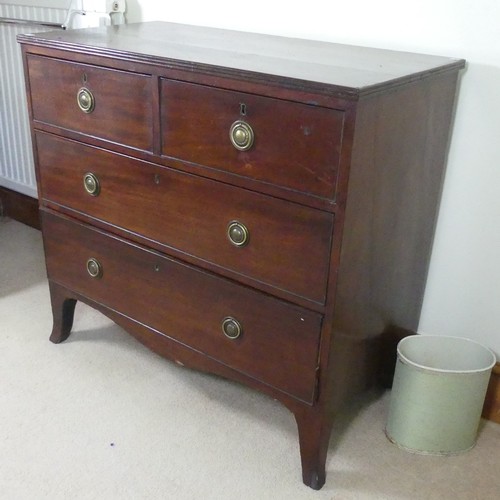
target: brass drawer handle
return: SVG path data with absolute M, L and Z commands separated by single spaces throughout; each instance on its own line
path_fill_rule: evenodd
M 89 172 L 84 175 L 83 180 L 84 188 L 87 193 L 93 196 L 98 196 L 100 192 L 100 185 L 99 180 L 95 174 Z
M 250 235 L 247 227 L 242 223 L 238 221 L 231 221 L 228 226 L 227 231 L 227 235 L 229 239 L 232 244 L 238 247 L 243 247 L 248 243 Z
M 242 326 L 239 321 L 234 318 L 230 317 L 226 317 L 222 322 L 222 330 L 225 336 L 232 340 L 237 339 L 243 332 Z
M 95 104 L 95 100 L 93 95 L 91 91 L 84 87 L 78 91 L 77 96 L 77 102 L 80 109 L 85 113 L 90 113 L 94 110 Z
M 240 151 L 245 151 L 249 150 L 252 146 L 254 142 L 254 133 L 252 127 L 247 123 L 240 120 L 236 120 L 231 126 L 229 134 L 231 142 L 234 147 Z
M 93 278 L 98 279 L 102 278 L 103 272 L 102 266 L 98 260 L 94 258 L 91 258 L 87 260 L 86 266 L 88 274 Z

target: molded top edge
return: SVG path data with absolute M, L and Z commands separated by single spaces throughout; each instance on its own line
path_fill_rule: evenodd
M 451 58 L 293 38 L 163 22 L 145 22 L 103 27 L 49 32 L 17 36 L 20 43 L 73 51 L 77 49 L 89 54 L 155 64 L 166 64 L 170 67 L 263 82 L 280 81 L 288 86 L 355 99 L 363 95 L 381 91 L 434 74 L 464 68 L 465 60 Z

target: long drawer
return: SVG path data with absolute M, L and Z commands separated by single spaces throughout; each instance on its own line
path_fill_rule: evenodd
M 87 214 L 140 235 L 237 273 L 319 303 L 325 302 L 333 223 L 333 215 L 328 213 L 177 171 L 37 131 L 36 136 L 42 198 Z M 97 191 L 90 195 L 84 187 L 84 179 L 89 179 Z
M 163 79 L 161 85 L 162 155 L 201 164 L 264 182 L 328 199 L 334 199 L 338 172 L 344 117 L 342 111 L 194 84 Z
M 144 150 L 152 150 L 152 121 L 153 111 L 150 75 L 137 74 L 89 65 L 32 55 L 27 55 L 28 71 L 31 94 L 33 118 L 35 122 L 40 122 Z
M 307 402 L 313 402 L 322 316 L 318 314 L 260 293 L 125 241 L 64 217 L 43 211 L 42 221 L 48 274 L 49 278 L 93 300 L 139 321 L 190 347 L 208 355 L 230 367 Z

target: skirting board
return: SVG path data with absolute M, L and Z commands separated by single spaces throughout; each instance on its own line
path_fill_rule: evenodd
M 500 363 L 496 363 L 493 369 L 489 384 L 483 409 L 482 417 L 500 424 Z
M 38 200 L 29 196 L 25 195 L 4 187 L 0 187 L 0 215 L 8 217 L 40 230 L 40 223 L 38 205 Z

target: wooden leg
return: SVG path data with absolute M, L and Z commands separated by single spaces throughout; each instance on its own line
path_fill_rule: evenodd
M 298 428 L 302 469 L 303 483 L 315 490 L 321 489 L 325 482 L 325 467 L 331 430 L 331 424 L 325 415 L 313 408 L 305 408 L 294 413 Z
M 65 289 L 56 284 L 49 282 L 52 309 L 53 319 L 53 329 L 49 340 L 55 343 L 59 343 L 64 341 L 69 337 L 73 323 L 74 313 L 76 303 L 76 299 L 69 297 Z

